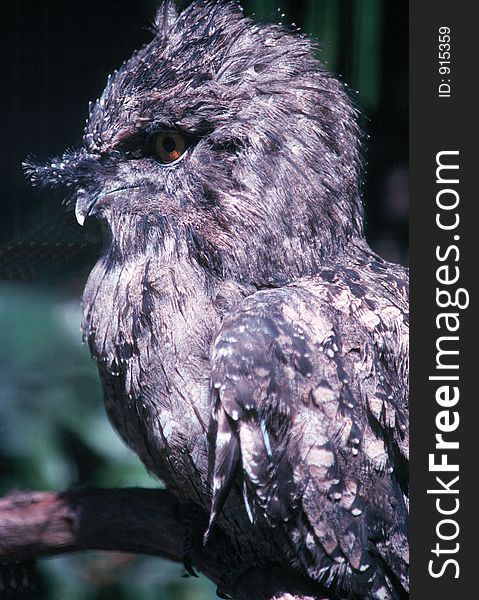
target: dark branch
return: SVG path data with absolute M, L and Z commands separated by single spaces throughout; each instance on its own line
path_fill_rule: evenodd
M 156 555 L 178 562 L 183 562 L 184 516 L 185 509 L 168 490 L 130 489 L 91 489 L 79 491 L 16 493 L 0 499 L 0 560 L 26 560 L 36 557 L 86 550 L 111 550 Z M 194 566 L 237 600 L 308 599 L 326 597 L 313 584 L 274 566 L 253 568 L 245 565 L 241 576 L 241 555 L 226 535 L 216 528 L 205 548 L 200 542 L 194 549 Z M 230 580 L 232 573 L 236 573 L 235 579 Z

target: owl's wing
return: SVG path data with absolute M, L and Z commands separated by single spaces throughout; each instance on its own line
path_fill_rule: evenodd
M 407 585 L 407 332 L 402 308 L 389 299 L 372 299 L 371 294 L 358 295 L 345 277 L 331 285 L 322 281 L 254 294 L 225 319 L 214 345 L 212 387 L 217 428 L 210 527 L 214 523 L 234 482 L 242 481 L 244 502 L 251 521 L 283 532 L 303 568 L 324 584 L 374 598 L 399 598 Z

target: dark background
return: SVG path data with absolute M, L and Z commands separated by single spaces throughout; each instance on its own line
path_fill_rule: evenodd
M 24 180 L 20 164 L 29 153 L 41 160 L 80 145 L 89 102 L 101 94 L 108 74 L 152 37 L 148 29 L 158 4 L 151 0 L 134 1 L 88 0 L 67 3 L 50 0 L 0 1 L 1 45 L 0 242 L 0 305 L 0 493 L 17 486 L 26 489 L 58 489 L 74 485 L 157 485 L 133 456 L 117 440 L 104 416 L 96 373 L 85 348 L 79 344 L 79 301 L 83 283 L 97 251 L 93 240 L 61 206 L 61 198 L 32 190 Z M 375 249 L 389 260 L 408 263 L 408 7 L 405 1 L 357 0 L 244 0 L 245 11 L 259 20 L 293 22 L 320 41 L 320 58 L 349 84 L 354 101 L 361 110 L 366 162 L 364 186 L 368 238 Z M 158 560 L 91 553 L 81 557 L 43 561 L 42 579 L 48 598 L 86 599 L 171 598 L 200 600 L 214 597 L 212 586 L 180 579 L 181 568 Z

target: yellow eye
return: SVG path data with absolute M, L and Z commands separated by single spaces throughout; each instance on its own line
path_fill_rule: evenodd
M 173 131 L 162 131 L 154 134 L 152 142 L 152 148 L 155 158 L 161 163 L 166 164 L 170 164 L 178 160 L 184 154 L 188 147 L 188 143 L 185 137 L 180 133 Z

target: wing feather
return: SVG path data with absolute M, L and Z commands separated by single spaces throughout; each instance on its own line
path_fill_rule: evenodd
M 242 493 L 249 518 L 262 527 L 270 527 L 285 534 L 301 564 L 313 578 L 348 592 L 374 598 L 400 598 L 402 592 L 395 589 L 399 580 L 406 587 L 407 558 L 405 553 L 388 551 L 388 538 L 406 544 L 407 504 L 404 495 L 407 491 L 407 373 L 405 366 L 403 312 L 387 298 L 372 299 L 334 273 L 326 284 L 320 281 L 257 293 L 226 317 L 214 345 L 212 387 L 216 391 L 215 408 L 218 429 L 215 453 L 212 507 L 209 531 L 225 503 L 237 471 L 242 479 Z M 392 582 L 387 569 L 398 579 Z

